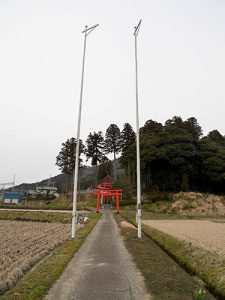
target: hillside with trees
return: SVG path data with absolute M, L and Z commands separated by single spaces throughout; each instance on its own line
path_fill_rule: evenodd
M 164 125 L 149 119 L 140 130 L 141 165 L 142 183 L 144 191 L 156 190 L 165 191 L 186 191 L 191 190 L 196 191 L 220 193 L 225 191 L 225 138 L 216 130 L 212 131 L 206 136 L 202 136 L 202 130 L 196 119 L 192 117 L 184 121 L 179 117 L 176 116 L 171 119 L 167 120 Z M 135 151 L 135 144 L 133 144 L 122 154 L 121 161 L 125 167 L 130 163 L 134 163 L 136 154 Z
M 205 136 L 203 136 L 202 130 L 196 118 L 192 117 L 184 120 L 180 117 L 176 116 L 162 124 L 153 120 L 148 120 L 143 127 L 140 128 L 140 144 L 141 166 L 142 188 L 143 192 L 156 191 L 168 191 L 172 192 L 187 191 L 196 191 L 218 193 L 225 193 L 225 138 L 216 130 L 211 131 Z M 102 131 L 90 133 L 85 142 L 80 141 L 80 155 L 86 156 L 86 159 L 91 161 L 91 165 L 95 168 L 95 182 L 107 175 L 114 176 L 114 181 L 120 182 L 122 172 L 118 177 L 115 165 L 116 162 L 122 166 L 125 171 L 127 181 L 131 188 L 135 188 L 136 180 L 136 136 L 132 127 L 129 123 L 125 123 L 122 130 L 115 124 L 111 124 L 106 130 L 105 139 Z M 62 148 L 56 159 L 56 164 L 64 174 L 72 175 L 72 171 L 74 167 L 76 139 L 72 138 L 62 144 Z M 108 153 L 112 153 L 114 158 L 112 163 L 107 157 Z M 82 163 L 84 159 L 80 157 L 80 170 L 84 167 Z M 116 158 L 120 153 L 119 162 Z

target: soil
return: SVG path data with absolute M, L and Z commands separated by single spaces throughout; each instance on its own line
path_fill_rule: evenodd
M 136 227 L 130 223 L 126 221 L 121 221 L 120 224 L 121 227 L 126 228 L 131 228 L 135 229 Z
M 225 222 L 219 222 L 204 220 L 144 220 L 143 223 L 154 228 L 173 236 L 181 240 L 184 240 L 192 243 L 194 246 L 201 247 L 208 250 L 217 252 L 225 256 L 225 234 L 224 236 L 225 228 Z
M 225 199 L 223 196 L 219 196 L 211 194 L 205 194 L 193 192 L 181 192 L 172 196 L 174 201 L 172 204 L 172 210 L 179 214 L 192 215 L 196 215 L 221 216 L 225 216 Z

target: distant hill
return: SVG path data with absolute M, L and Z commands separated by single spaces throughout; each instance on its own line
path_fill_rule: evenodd
M 60 193 L 68 193 L 72 192 L 73 186 L 73 176 L 64 174 L 59 174 L 59 175 L 46 179 L 43 180 L 39 182 L 31 183 L 25 183 L 18 185 L 14 187 L 14 190 L 18 192 L 25 193 L 29 190 L 35 190 L 37 185 L 38 186 L 53 186 L 57 187 Z M 80 170 L 80 189 L 83 190 L 94 187 L 95 183 L 95 179 L 96 167 L 83 166 Z M 118 159 L 117 162 L 117 171 L 118 175 L 120 175 L 124 173 L 124 171 L 121 167 Z

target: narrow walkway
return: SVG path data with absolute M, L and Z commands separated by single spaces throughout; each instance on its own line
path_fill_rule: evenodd
M 113 300 L 140 300 L 151 299 L 150 295 L 146 293 L 143 277 L 132 261 L 131 257 L 124 245 L 117 225 L 110 210 L 106 210 L 94 229 L 82 246 L 78 252 L 71 261 L 62 275 L 56 283 L 50 290 L 48 294 L 45 298 L 47 300 L 70 300 L 74 299 L 78 300 L 91 299 L 104 300 L 108 299 Z

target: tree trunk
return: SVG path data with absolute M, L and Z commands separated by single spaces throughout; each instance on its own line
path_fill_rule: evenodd
M 132 175 L 133 187 L 136 187 L 136 181 L 135 178 L 136 180 L 135 173 L 135 162 L 133 162 L 132 165 Z
M 129 188 L 131 188 L 131 174 L 130 165 L 130 161 L 128 161 L 128 176 Z
M 96 165 L 95 179 L 95 187 L 97 187 L 98 183 L 98 166 Z
M 116 154 L 114 151 L 114 179 L 115 183 L 117 179 L 116 172 Z
M 65 190 L 66 196 L 67 198 L 68 192 L 68 174 L 66 174 L 66 186 Z

